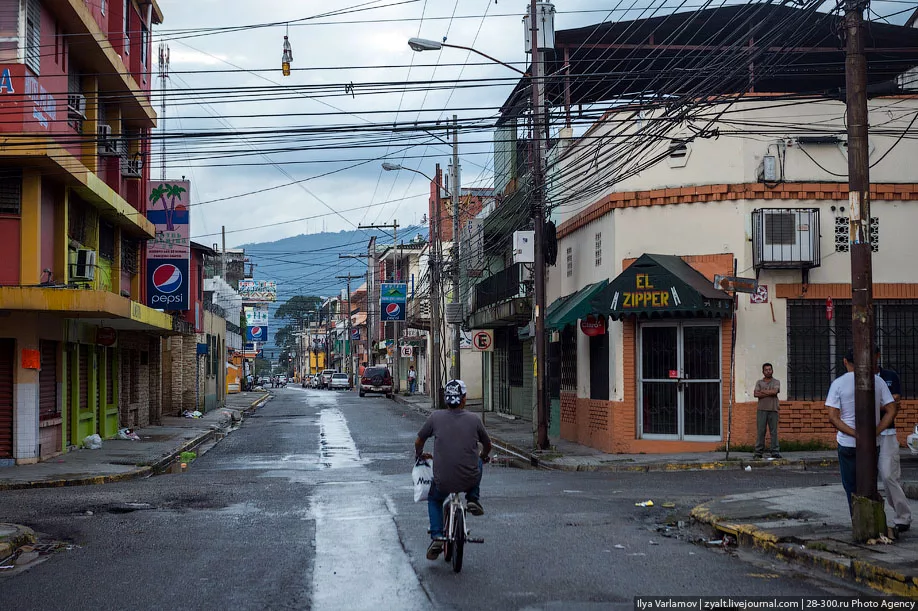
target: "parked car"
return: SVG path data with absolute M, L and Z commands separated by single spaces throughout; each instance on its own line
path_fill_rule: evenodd
M 359 396 L 362 397 L 368 393 L 383 394 L 388 398 L 393 398 L 393 380 L 390 371 L 385 367 L 367 367 L 364 371 L 363 375 L 360 380 L 359 392 Z
M 345 373 L 333 373 L 328 387 L 332 390 L 350 390 L 351 386 L 349 376 Z
M 286 386 L 287 382 L 287 376 L 285 375 L 279 375 L 278 378 L 278 384 L 281 386 Z
M 322 371 L 321 376 L 321 382 L 320 386 L 325 389 L 329 388 L 330 383 L 333 375 L 336 371 L 331 369 L 327 369 Z

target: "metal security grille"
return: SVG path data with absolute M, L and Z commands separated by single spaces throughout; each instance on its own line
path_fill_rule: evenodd
M 575 392 L 577 389 L 577 341 L 576 326 L 567 324 L 561 332 L 561 391 Z
M 100 221 L 99 238 L 99 256 L 109 261 L 113 261 L 115 253 L 115 230 L 113 225 L 105 221 Z
M 20 170 L 14 170 L 4 169 L 0 171 L 0 214 L 21 215 L 22 175 Z
M 835 299 L 832 320 L 827 320 L 825 302 L 810 300 L 788 300 L 788 400 L 821 400 L 825 398 L 829 386 L 834 379 L 846 372 L 841 359 L 852 346 L 851 301 Z M 879 300 L 875 302 L 876 345 L 881 350 L 883 367 L 897 371 L 900 377 L 904 398 L 918 398 L 918 310 L 918 302 L 899 300 Z

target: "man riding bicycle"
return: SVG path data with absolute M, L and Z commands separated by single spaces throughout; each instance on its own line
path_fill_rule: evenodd
M 427 559 L 436 560 L 443 550 L 443 542 L 436 539 L 443 536 L 443 502 L 450 493 L 465 492 L 469 514 L 479 516 L 484 513 L 479 498 L 483 463 L 488 462 L 492 444 L 480 418 L 464 409 L 466 402 L 466 384 L 460 380 L 450 380 L 444 387 L 444 400 L 449 409 L 434 411 L 421 428 L 415 441 L 415 458 L 429 459 L 432 455 L 422 452 L 427 439 L 434 436 L 434 478 L 428 494 L 428 509 L 432 542 L 427 552 Z M 479 442 L 482 447 L 480 455 L 478 447 Z

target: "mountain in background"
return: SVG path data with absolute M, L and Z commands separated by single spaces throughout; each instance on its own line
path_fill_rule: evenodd
M 269 340 L 265 346 L 265 357 L 275 359 L 279 352 L 273 344 L 275 331 L 286 323 L 282 320 L 275 320 L 273 314 L 281 304 L 296 295 L 326 297 L 340 294 L 347 286 L 347 281 L 336 276 L 364 276 L 368 259 L 364 256 L 357 258 L 341 258 L 340 255 L 366 255 L 370 238 L 376 236 L 378 245 L 392 244 L 392 233 L 384 230 L 348 230 L 337 232 L 326 232 L 288 237 L 276 241 L 244 244 L 236 247 L 245 249 L 247 260 L 246 274 L 251 269 L 248 265 L 254 264 L 254 280 L 273 280 L 277 282 L 277 302 L 270 305 Z M 398 229 L 399 242 L 408 243 L 420 236 L 427 240 L 428 226 L 411 226 Z M 362 278 L 351 281 L 351 291 L 358 289 L 364 282 Z

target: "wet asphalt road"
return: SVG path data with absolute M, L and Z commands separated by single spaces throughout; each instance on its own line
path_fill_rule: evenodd
M 786 595 L 849 594 L 855 591 L 808 576 L 775 561 L 750 553 L 708 549 L 691 542 L 705 532 L 688 527 L 661 533 L 662 524 L 685 519 L 693 506 L 715 496 L 772 487 L 809 486 L 837 482 L 837 472 L 756 471 L 630 474 L 541 472 L 487 466 L 481 493 L 486 516 L 469 519 L 474 536 L 485 537 L 485 544 L 468 546 L 462 574 L 456 575 L 444 561 L 430 562 L 424 556 L 428 540 L 426 504 L 414 504 L 410 479 L 415 434 L 423 417 L 390 400 L 291 387 L 284 389 L 237 430 L 193 463 L 186 473 L 102 486 L 0 492 L 0 520 L 29 525 L 47 538 L 77 545 L 20 571 L 0 575 L 0 607 L 12 609 L 482 609 L 588 609 L 633 608 L 634 595 Z M 651 510 L 634 505 L 651 497 L 658 506 Z M 669 500 L 676 509 L 659 507 Z

